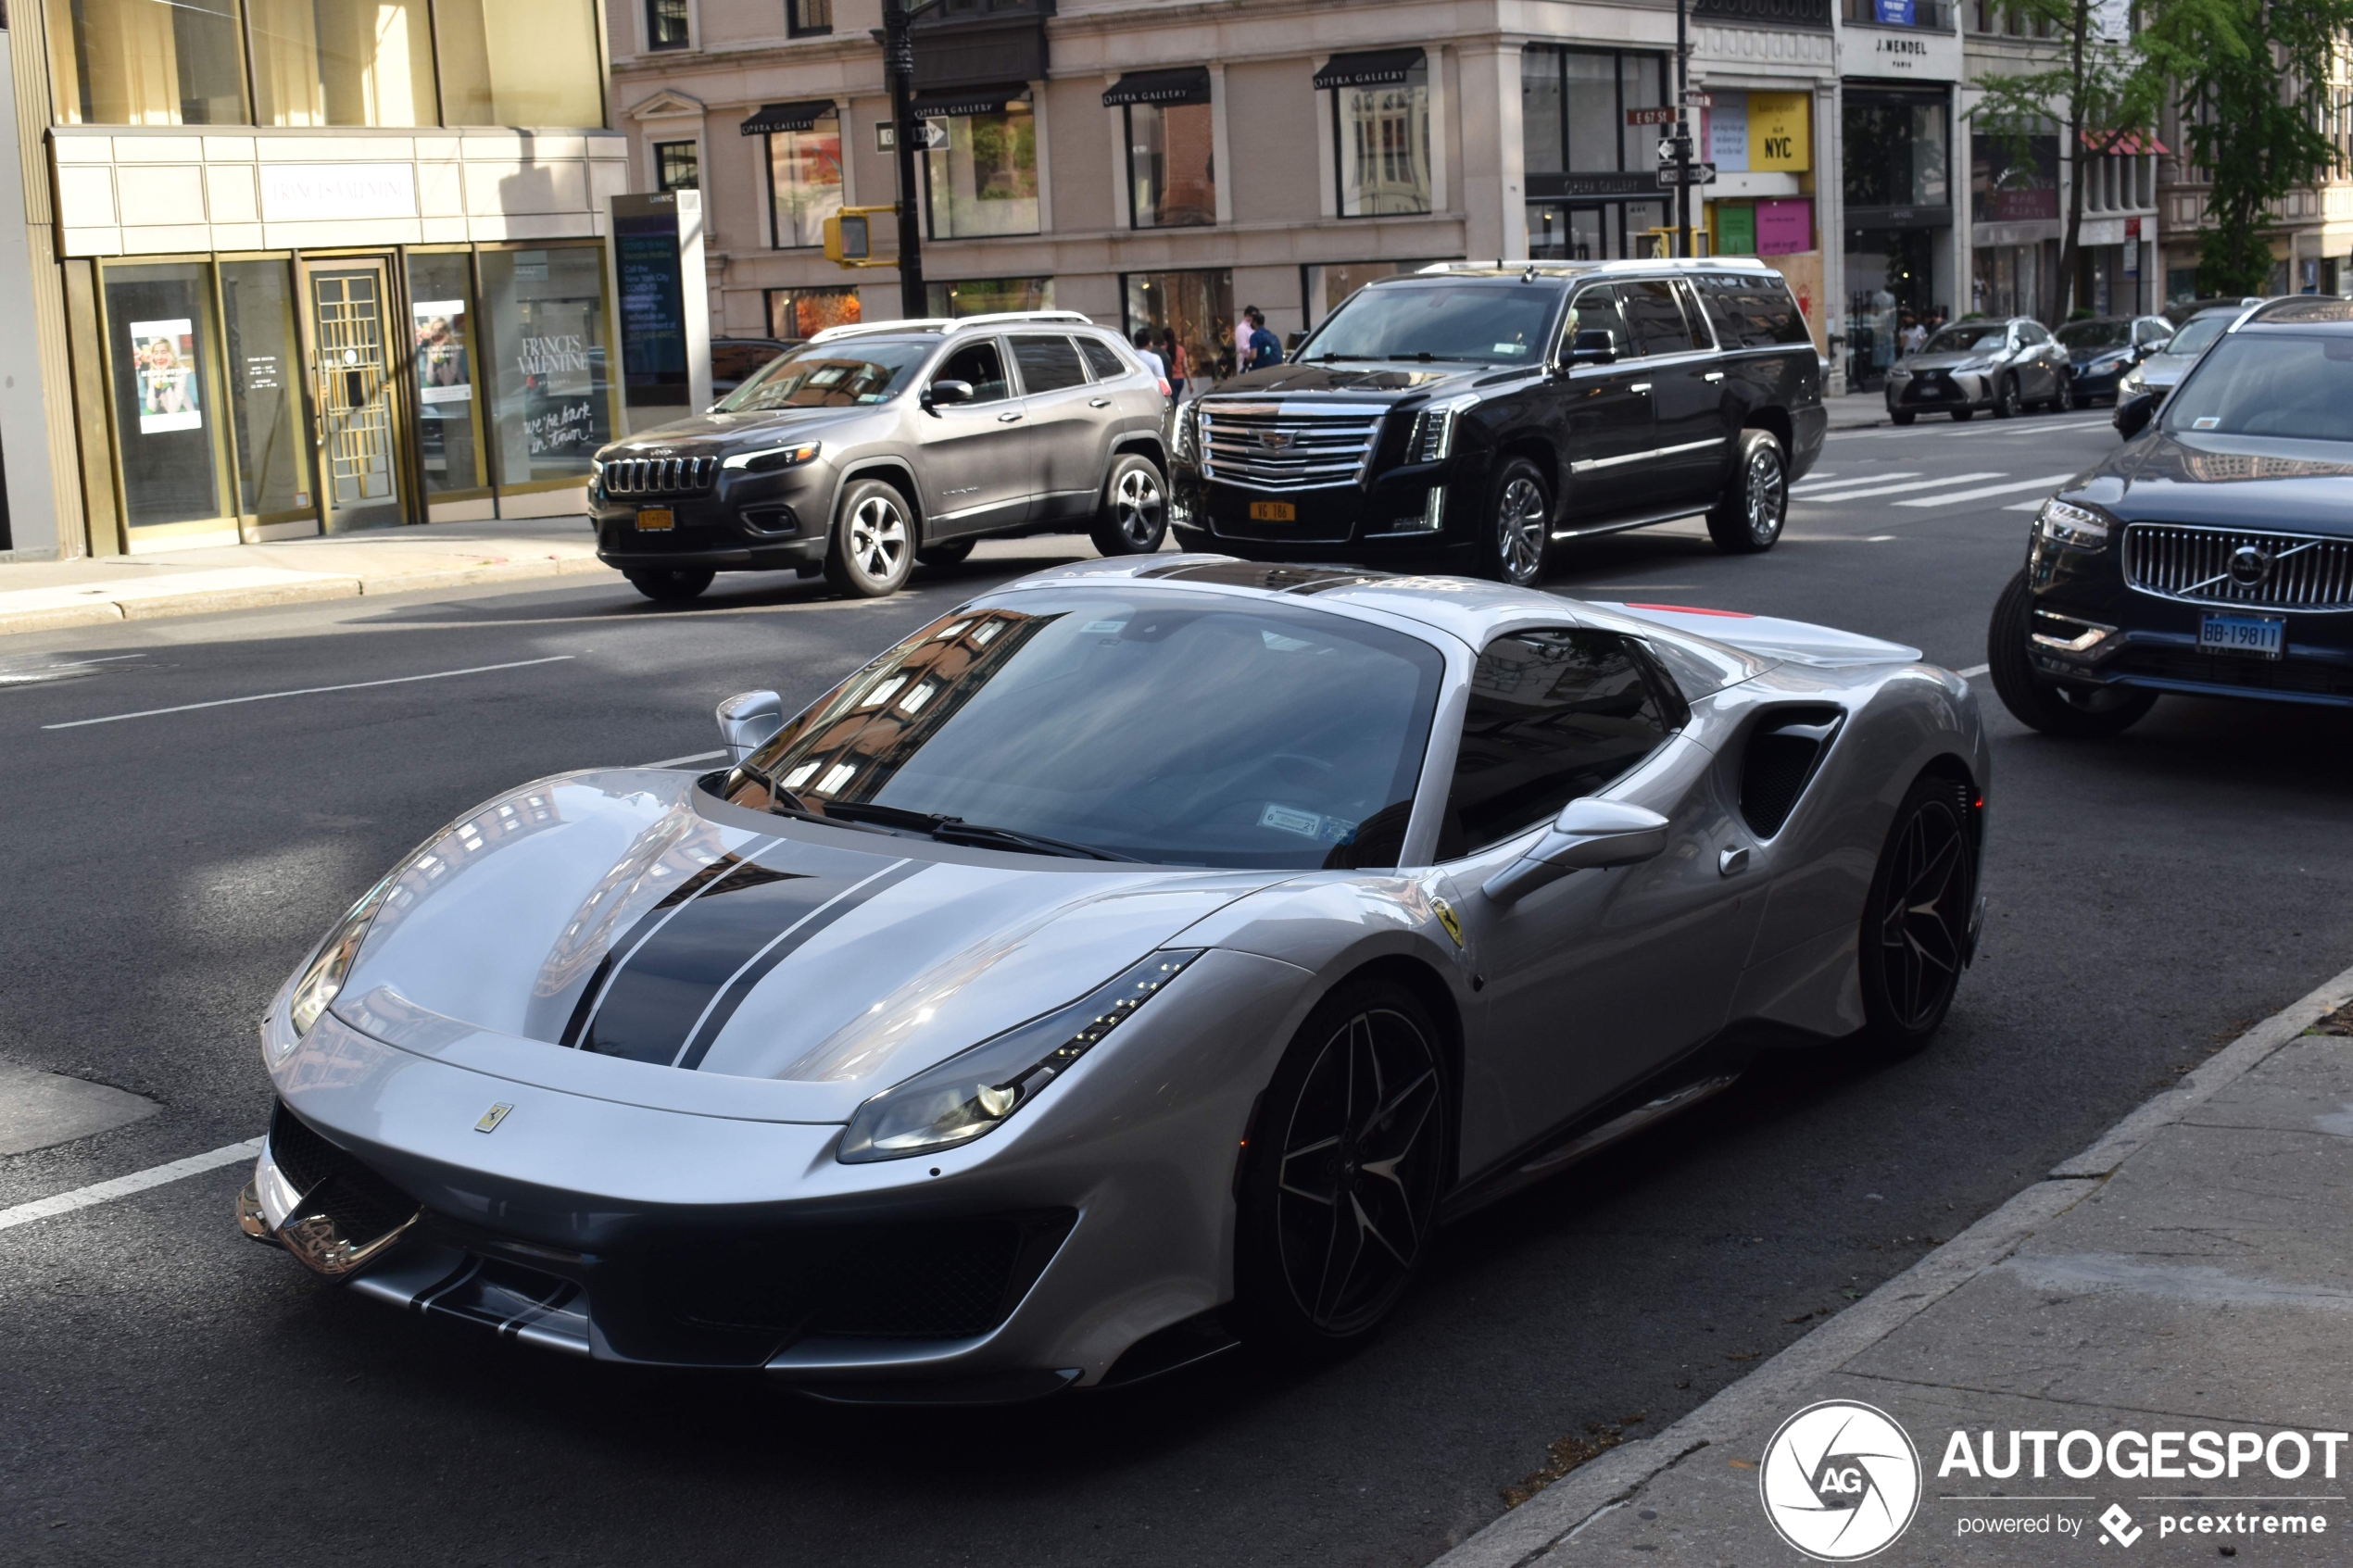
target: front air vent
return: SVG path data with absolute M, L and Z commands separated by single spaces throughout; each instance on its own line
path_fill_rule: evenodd
M 1827 752 L 1844 717 L 1842 709 L 1828 705 L 1775 709 L 1761 716 L 1752 732 L 1743 757 L 1740 804 L 1744 821 L 1757 837 L 1770 839 L 1782 828 Z

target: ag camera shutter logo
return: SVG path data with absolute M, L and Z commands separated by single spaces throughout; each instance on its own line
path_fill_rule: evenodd
M 1760 1496 L 1768 1521 L 1788 1545 L 1817 1561 L 1844 1562 L 1869 1558 L 1894 1541 L 1910 1524 L 1921 1497 L 1922 1473 L 1917 1450 L 1901 1426 L 1879 1409 L 1858 1402 L 1829 1399 L 1806 1408 L 1782 1424 L 1768 1444 L 1759 1473 Z

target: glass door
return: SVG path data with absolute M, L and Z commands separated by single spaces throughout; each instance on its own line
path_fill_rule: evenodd
M 396 399 L 397 383 L 388 353 L 388 266 L 381 259 L 339 259 L 306 264 L 303 276 L 304 337 L 317 417 L 319 493 L 329 533 L 407 522 Z

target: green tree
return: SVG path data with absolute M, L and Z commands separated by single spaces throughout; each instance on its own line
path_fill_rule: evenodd
M 2325 96 L 2353 26 L 2353 0 L 2150 0 L 2141 40 L 2148 73 L 2166 83 L 2183 112 L 2185 151 L 2210 177 L 2197 279 L 2202 294 L 2244 295 L 2267 288 L 2274 261 L 2271 210 L 2294 190 L 2317 182 L 2340 163 L 2338 148 L 2322 129 Z

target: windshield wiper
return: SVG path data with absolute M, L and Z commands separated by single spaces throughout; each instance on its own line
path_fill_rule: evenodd
M 985 847 L 1006 847 L 1105 860 L 1134 861 L 1139 858 L 1076 843 L 1014 830 L 968 822 L 957 815 L 920 812 L 868 802 L 829 802 L 824 806 L 827 816 L 923 833 L 939 841 Z

